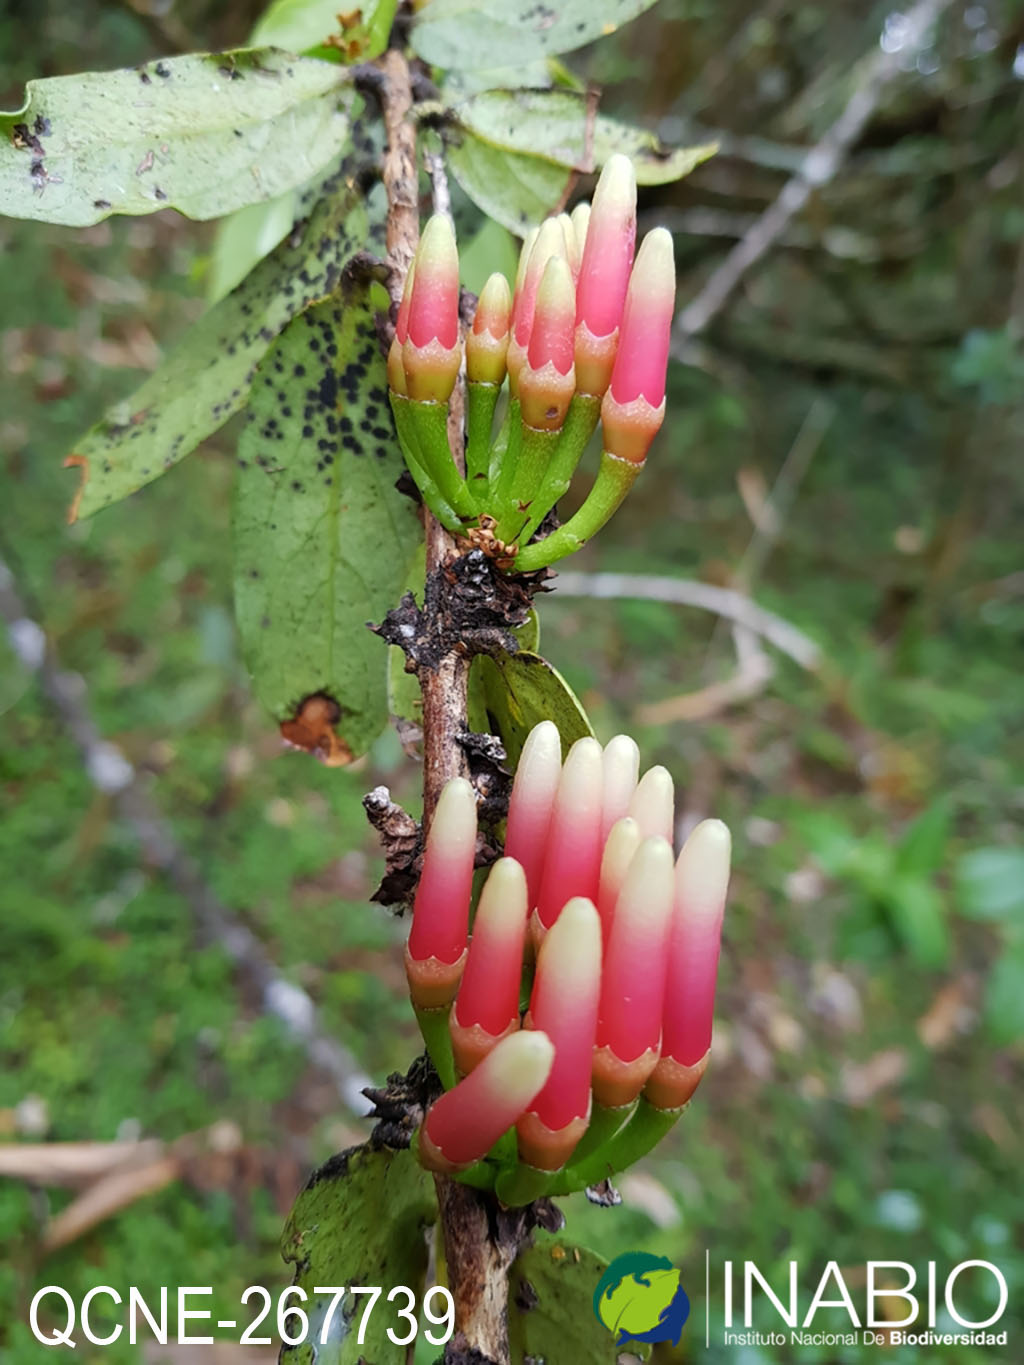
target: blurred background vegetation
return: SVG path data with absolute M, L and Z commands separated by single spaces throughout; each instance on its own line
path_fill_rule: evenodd
M 627 507 L 570 569 L 664 575 L 745 589 L 819 644 L 820 664 L 808 669 L 710 613 L 622 595 L 606 601 L 556 592 L 542 602 L 543 650 L 581 694 L 602 739 L 624 728 L 676 777 L 682 828 L 711 813 L 729 820 L 737 846 L 712 1068 L 693 1109 L 669 1143 L 622 1180 L 623 1207 L 609 1211 L 570 1201 L 569 1231 L 607 1256 L 641 1246 L 671 1255 L 697 1290 L 703 1257 L 753 1259 L 781 1283 L 786 1261 L 860 1267 L 866 1259 L 997 1261 L 1012 1284 L 1008 1352 L 935 1347 L 917 1358 L 961 1364 L 1020 1360 L 1024 986 L 1023 467 L 1024 405 L 1024 6 L 1017 0 L 953 4 L 879 104 L 850 156 L 671 368 L 668 422 Z M 64 524 L 75 479 L 60 460 L 107 403 L 132 389 L 203 308 L 215 229 L 167 214 L 76 231 L 0 221 L 3 258 L 0 552 L 66 668 L 82 675 L 99 732 L 122 748 L 203 878 L 373 1078 L 408 1064 L 417 1036 L 404 996 L 400 924 L 366 903 L 381 867 L 359 798 L 380 781 L 415 808 L 418 771 L 390 732 L 354 770 L 329 770 L 289 752 L 249 693 L 232 626 L 228 524 L 234 426 L 153 487 L 83 525 Z M 283 1218 L 310 1166 L 361 1136 L 332 1082 L 285 1033 L 220 943 L 199 937 L 194 907 L 140 851 L 136 828 L 85 773 L 76 744 L 5 636 L 0 653 L 0 1141 L 178 1140 L 173 1179 L 53 1252 L 42 1239 L 74 1194 L 37 1181 L 0 1181 L 0 1360 L 21 1365 L 41 1358 L 24 1322 L 36 1286 L 213 1284 L 226 1310 L 249 1283 L 285 1284 L 276 1246 Z M 649 14 L 567 64 L 605 90 L 603 104 L 679 143 L 720 135 L 723 152 L 680 184 L 642 192 L 642 221 L 674 230 L 684 305 L 842 111 L 880 41 L 898 51 L 899 17 L 863 0 L 662 0 Z M 17 108 L 27 78 L 138 62 L 177 50 L 242 44 L 259 11 L 255 2 L 0 3 L 0 104 Z M 705 1349 L 691 1328 L 677 1357 L 745 1364 L 866 1360 L 859 1348 Z M 122 1344 L 94 1353 L 109 1363 L 182 1359 L 244 1365 L 274 1357 L 248 1347 L 180 1354 Z

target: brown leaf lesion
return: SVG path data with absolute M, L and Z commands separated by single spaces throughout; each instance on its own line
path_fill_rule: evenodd
M 356 756 L 334 728 L 341 716 L 341 708 L 335 700 L 325 693 L 313 693 L 300 702 L 294 715 L 280 724 L 280 734 L 287 744 L 312 754 L 329 767 L 347 766 Z

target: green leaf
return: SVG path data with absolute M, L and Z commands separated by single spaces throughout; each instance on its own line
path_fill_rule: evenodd
M 309 1317 L 309 1341 L 282 1349 L 280 1365 L 357 1365 L 361 1360 L 376 1365 L 405 1365 L 408 1351 L 387 1338 L 388 1327 L 400 1337 L 407 1334 L 409 1324 L 398 1316 L 397 1308 L 406 1306 L 403 1295 L 389 1303 L 385 1294 L 394 1286 L 408 1286 L 419 1300 L 427 1268 L 426 1230 L 438 1217 L 432 1181 L 408 1150 L 374 1151 L 360 1146 L 334 1157 L 316 1172 L 296 1201 L 282 1237 L 283 1260 L 295 1265 L 294 1283 L 305 1289 L 309 1300 L 302 1305 Z M 385 1286 L 385 1291 L 369 1315 L 363 1345 L 356 1342 L 368 1296 L 346 1293 L 326 1326 L 332 1295 L 313 1292 L 317 1286 L 359 1286 Z M 290 1332 L 297 1330 L 294 1318 L 288 1322 Z
M 348 137 L 353 92 L 345 73 L 335 64 L 266 50 L 173 57 L 133 69 L 38 80 L 28 84 L 23 108 L 0 116 L 0 203 L 8 215 L 74 226 L 93 224 L 115 213 L 137 215 L 173 208 L 194 219 L 215 218 L 245 205 L 270 199 L 310 179 L 338 154 Z
M 470 722 L 474 727 L 497 734 L 503 742 L 509 761 L 513 766 L 517 763 L 525 740 L 531 729 L 542 720 L 553 720 L 562 738 L 563 755 L 578 738 L 594 734 L 582 706 L 560 674 L 539 655 L 524 650 L 517 653 L 478 657 L 473 663 L 470 681 L 473 694 Z
M 934 970 L 943 967 L 949 959 L 950 940 L 943 897 L 936 887 L 924 879 L 897 876 L 887 889 L 884 904 L 894 929 L 920 967 Z
M 544 56 L 570 51 L 609 34 L 650 7 L 655 0 L 564 0 L 556 6 L 531 0 L 430 0 L 417 12 L 411 37 L 412 46 L 420 57 L 444 69 L 499 67 L 517 65 Z
M 910 825 L 901 839 L 896 858 L 896 866 L 901 874 L 911 877 L 930 877 L 943 863 L 951 832 L 951 820 L 949 806 L 945 799 L 940 799 L 922 812 Z
M 458 105 L 453 112 L 461 126 L 476 137 L 496 147 L 548 160 L 567 168 L 585 169 L 601 167 L 615 152 L 631 157 L 639 185 L 664 184 L 682 178 L 717 151 L 716 142 L 680 149 L 665 148 L 654 134 L 599 115 L 588 120 L 588 100 L 585 93 L 568 90 L 492 90 L 478 94 Z
M 992 847 L 972 850 L 960 858 L 956 871 L 956 886 L 960 911 L 968 918 L 985 921 L 1012 921 L 1024 913 L 1024 849 L 1016 848 Z
M 82 483 L 70 517 L 86 517 L 122 499 L 163 474 L 246 404 L 254 367 L 275 336 L 296 313 L 334 288 L 346 260 L 367 240 L 367 218 L 357 190 L 349 186 L 340 170 L 301 196 L 299 212 L 323 196 L 308 218 L 230 294 L 195 324 L 156 371 L 134 393 L 109 409 L 102 420 L 81 439 L 67 462 L 83 469 Z
M 615 1365 L 618 1355 L 613 1334 L 597 1319 L 592 1308 L 592 1297 L 607 1264 L 592 1251 L 544 1238 L 517 1258 L 510 1271 L 509 1322 L 511 1357 L 515 1365 L 524 1365 L 527 1360 L 558 1362 L 565 1358 L 566 1342 L 572 1342 L 572 1359 L 600 1365 Z M 630 1343 L 630 1348 L 640 1350 L 639 1343 Z
M 274 0 L 253 30 L 251 40 L 252 46 L 274 46 L 293 52 L 302 52 L 321 47 L 331 35 L 342 34 L 353 44 L 347 60 L 369 60 L 379 55 L 385 48 L 396 9 L 395 0 L 361 0 L 360 5 L 351 7 L 359 16 L 358 23 L 342 28 L 339 14 L 347 8 L 337 0 Z
M 995 963 L 987 984 L 984 1009 L 986 1024 L 995 1041 L 1004 1046 L 1024 1040 L 1024 942 L 1007 947 Z
M 257 263 L 267 255 L 291 230 L 293 223 L 304 216 L 322 192 L 320 175 L 310 185 L 290 190 L 273 200 L 246 206 L 218 222 L 210 256 L 207 279 L 207 298 L 212 303 L 222 298 L 240 283 Z M 353 150 L 345 159 L 350 176 L 365 166 L 375 165 L 383 149 L 383 137 L 379 120 L 361 118 L 363 102 L 360 96 L 353 104 L 352 138 Z
M 242 281 L 257 262 L 265 257 L 287 234 L 295 220 L 299 191 L 293 189 L 278 197 L 260 204 L 248 205 L 225 218 L 218 224 L 207 275 L 207 298 L 212 304 L 224 297 Z
M 240 440 L 234 516 L 236 608 L 244 652 L 259 697 L 278 721 L 292 718 L 300 701 L 313 694 L 326 694 L 341 708 L 336 728 L 352 757 L 365 751 L 387 723 L 386 646 L 366 625 L 381 618 L 398 598 L 422 534 L 414 504 L 394 487 L 404 468 L 393 430 L 369 284 L 345 279 L 341 295 L 314 305 L 294 320 L 265 357 L 253 382 L 249 423 Z
M 519 236 L 524 236 L 530 227 L 542 221 L 563 199 L 571 174 L 566 168 L 544 159 L 499 148 L 467 132 L 449 145 L 448 156 L 449 168 L 462 188 L 486 215 Z
M 502 273 L 510 280 L 515 279 L 519 255 L 519 245 L 504 227 L 492 219 L 487 219 L 479 230 L 464 244 L 460 244 L 459 253 L 460 278 L 463 285 L 474 293 L 479 294 L 490 275 L 495 272 Z

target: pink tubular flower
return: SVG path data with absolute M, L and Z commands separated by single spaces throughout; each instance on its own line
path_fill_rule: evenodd
M 573 353 L 574 292 L 570 268 L 564 257 L 552 256 L 546 264 L 537 292 L 526 358 L 519 371 L 518 386 L 523 421 L 533 429 L 554 431 L 561 428 L 576 387 Z
M 611 380 L 601 408 L 605 449 L 610 454 L 635 464 L 643 463 L 650 445 L 663 420 L 666 372 L 674 307 L 675 278 L 672 239 L 666 229 L 656 228 L 644 238 L 630 280 Z
M 581 392 L 597 396 L 603 394 L 609 383 L 633 256 L 636 228 L 636 184 L 632 164 L 627 157 L 617 154 L 608 159 L 597 185 L 587 225 L 577 288 L 576 330 L 576 369 Z
M 638 823 L 644 838 L 659 836 L 663 838 L 671 845 L 674 839 L 674 786 L 671 776 L 663 766 L 657 765 L 646 772 L 637 784 L 629 805 L 629 813 Z
M 556 1052 L 550 1039 L 541 1031 L 517 1032 L 499 1042 L 474 1071 L 431 1105 L 422 1128 L 419 1147 L 421 1160 L 428 1169 L 448 1173 L 463 1169 L 484 1157 L 536 1097 L 551 1074 Z
M 469 910 L 476 845 L 476 798 L 471 784 L 464 778 L 455 778 L 448 782 L 440 795 L 426 842 L 422 871 L 414 902 L 412 924 L 405 955 L 407 975 L 413 1002 L 418 1008 L 440 1008 L 449 1004 L 455 995 L 465 962 L 469 922 Z
M 468 1075 L 501 1038 L 519 1029 L 520 988 L 528 911 L 525 874 L 519 864 L 507 856 L 493 865 L 480 897 L 464 971 L 449 1023 L 457 1071 Z
M 512 299 L 508 283 L 502 274 L 494 273 L 487 280 L 480 294 L 472 326 L 466 338 L 466 355 L 467 377 L 470 382 L 499 385 L 503 382 L 506 371 L 506 357 L 509 341 Z
M 636 1099 L 659 1059 L 666 972 L 666 949 L 673 904 L 673 860 L 671 847 L 663 838 L 646 839 L 630 862 L 615 909 L 604 962 L 593 1074 L 594 1097 L 606 1107 L 622 1106 Z
M 601 978 L 601 933 L 596 909 L 588 899 L 575 898 L 566 905 L 542 944 L 538 957 L 526 1027 L 543 1031 L 555 1046 L 555 1060 L 547 1081 L 517 1123 L 520 1153 L 528 1164 L 547 1170 L 555 1170 L 562 1166 L 586 1129 L 590 1111 L 590 1082 Z
M 565 258 L 565 241 L 561 226 L 557 219 L 548 218 L 535 233 L 531 233 L 524 244 L 513 304 L 511 334 L 506 363 L 513 395 L 517 396 L 519 375 L 526 360 L 534 319 L 537 295 L 547 263 L 554 256 Z
M 448 402 L 460 365 L 458 254 L 450 221 L 442 215 L 434 215 L 425 227 L 414 262 L 415 276 L 410 291 L 406 336 L 400 341 L 408 396 L 414 400 Z
M 553 805 L 533 927 L 535 939 L 541 937 L 556 921 L 563 907 L 570 898 L 581 896 L 593 900 L 597 893 L 601 863 L 602 750 L 593 738 L 582 738 L 573 745 L 563 767 Z
M 543 868 L 546 840 L 562 769 L 560 737 L 556 726 L 551 721 L 543 721 L 532 729 L 523 747 L 516 771 L 509 809 L 505 845 L 506 856 L 513 858 L 524 868 L 528 889 L 528 901 L 531 908 L 536 905 Z
M 602 839 L 606 840 L 614 824 L 629 813 L 639 774 L 639 751 L 634 739 L 625 735 L 617 735 L 605 746 L 603 760 L 604 778 L 602 816 Z
M 704 1072 L 711 1042 L 714 999 L 723 915 L 728 883 L 731 840 L 727 827 L 718 820 L 704 820 L 693 830 L 679 857 L 675 875 L 675 899 L 669 943 L 667 986 L 662 1024 L 662 1056 L 644 1091 L 651 1103 L 660 1108 L 678 1108 L 688 1100 Z
M 602 926 L 603 943 L 607 946 L 616 905 L 628 869 L 643 838 L 638 821 L 627 816 L 615 822 L 604 843 L 600 873 L 598 897 L 597 904 Z

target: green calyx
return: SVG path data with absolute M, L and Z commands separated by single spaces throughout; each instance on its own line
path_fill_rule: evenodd
M 390 396 L 396 427 L 406 463 L 426 505 L 447 530 L 458 533 L 464 529 L 464 522 L 476 519 L 478 508 L 453 458 L 447 436 L 448 404 L 410 399 L 392 392 Z
M 602 456 L 598 475 L 583 505 L 569 521 L 543 540 L 527 546 L 519 552 L 513 567 L 520 572 L 531 572 L 545 567 L 581 549 L 607 522 L 622 503 L 644 465 L 620 459 L 606 452 Z
M 466 478 L 458 470 L 448 440 L 448 404 L 415 400 L 392 392 L 390 398 L 405 461 L 427 507 L 450 532 L 463 535 L 469 525 L 484 523 L 504 545 L 521 546 L 513 564 L 517 572 L 535 572 L 579 550 L 607 523 L 624 499 L 643 466 L 604 452 L 596 480 L 580 509 L 567 523 L 539 542 L 528 543 L 567 489 L 600 417 L 601 399 L 577 393 L 572 400 L 563 427 L 557 431 L 540 430 L 523 423 L 518 399 L 510 399 L 499 432 L 492 436 L 501 385 L 471 381 L 467 386 Z

